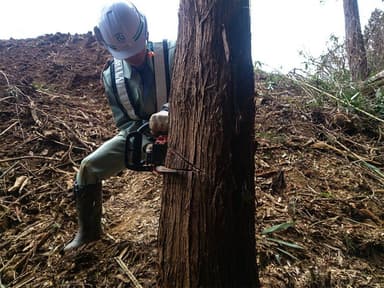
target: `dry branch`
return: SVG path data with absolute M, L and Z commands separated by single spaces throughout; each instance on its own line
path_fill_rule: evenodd
M 4 71 L 0 70 L 0 72 L 4 77 L 6 81 L 8 86 L 10 85 L 10 83 L 6 74 Z
M 4 130 L 0 133 L 0 137 L 1 136 L 4 134 L 18 123 L 18 121 L 16 121 L 14 122 Z
M 382 119 L 358 107 L 354 106 L 351 104 L 331 94 L 314 86 L 310 84 L 300 80 L 294 79 L 298 83 L 308 87 L 330 98 L 347 106 L 351 107 L 357 111 L 373 119 L 382 123 L 384 123 L 384 119 Z
M 15 183 L 14 182 L 13 186 L 8 189 L 8 192 L 12 192 L 18 190 L 21 192 L 22 189 L 27 185 L 29 180 L 28 176 L 23 175 L 16 178 Z
M 41 127 L 43 124 L 38 117 L 36 111 L 36 105 L 34 101 L 29 98 L 31 97 L 28 97 L 30 101 L 30 111 L 33 119 L 38 126 Z
M 381 164 L 361 156 L 351 151 L 347 150 L 342 150 L 327 143 L 322 141 L 317 141 L 311 145 L 311 147 L 316 149 L 323 150 L 331 150 L 344 157 L 354 160 L 366 162 L 374 164 Z M 339 142 L 337 143 L 340 145 L 344 148 L 347 148 Z
M 376 90 L 384 87 L 384 70 L 369 78 L 364 82 L 362 84 L 360 88 L 361 93 L 364 95 L 369 96 L 374 95 Z
M 6 175 L 11 171 L 18 165 L 20 161 L 18 161 L 14 163 L 3 172 L 0 174 L 0 179 Z
M 1 158 L 0 163 L 16 161 L 17 160 L 27 159 L 31 159 L 35 158 L 36 159 L 40 159 L 52 161 L 61 161 L 61 159 L 54 158 L 52 157 L 48 157 L 36 155 L 25 155 L 27 156 L 22 156 L 10 158 L 2 159 Z
M 129 278 L 132 282 L 135 288 L 142 288 L 141 284 L 140 284 L 136 278 L 126 265 L 121 258 L 117 257 L 115 257 L 116 262 L 118 263 L 120 267 L 123 271 Z
M 90 147 L 96 147 L 96 144 L 92 142 L 87 141 L 81 138 L 81 136 L 68 126 L 65 122 L 61 122 L 62 126 L 64 126 L 75 138 L 78 141 L 85 147 L 91 150 L 93 149 Z

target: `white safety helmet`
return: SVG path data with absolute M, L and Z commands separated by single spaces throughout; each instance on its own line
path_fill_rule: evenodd
M 146 18 L 142 15 L 132 3 L 128 1 L 123 1 L 119 2 L 116 2 L 105 7 L 102 10 L 98 25 L 94 29 L 95 34 L 97 41 L 107 48 L 114 58 L 121 59 L 125 59 L 138 53 L 144 49 L 148 36 Z

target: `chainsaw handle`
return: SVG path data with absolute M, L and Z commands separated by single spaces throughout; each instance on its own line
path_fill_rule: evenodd
M 125 155 L 125 164 L 127 168 L 132 170 L 139 171 L 151 171 L 153 167 L 146 165 L 145 166 L 145 162 L 142 159 L 142 132 L 136 131 L 129 133 L 127 137 L 126 136 Z M 146 124 L 142 125 L 139 129 L 143 127 Z
M 146 132 L 144 131 L 150 131 L 149 127 L 149 123 L 147 120 L 145 123 L 140 126 L 137 130 L 137 132 L 142 133 L 142 134 Z

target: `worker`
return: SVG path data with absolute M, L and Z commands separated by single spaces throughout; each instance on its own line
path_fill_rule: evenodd
M 148 42 L 147 20 L 131 1 L 118 1 L 103 7 L 98 24 L 94 29 L 94 33 L 97 40 L 113 57 L 107 64 L 102 73 L 102 78 L 105 90 L 115 123 L 119 131 L 117 135 L 103 144 L 88 156 L 82 160 L 80 167 L 75 179 L 74 190 L 79 229 L 73 240 L 64 247 L 64 251 L 79 247 L 84 244 L 100 239 L 102 232 L 101 220 L 102 214 L 102 180 L 115 175 L 125 169 L 125 149 L 127 135 L 140 127 L 148 120 L 152 134 L 166 133 L 168 129 L 168 106 L 162 94 L 160 101 L 158 86 L 165 86 L 169 92 L 169 84 L 175 47 L 174 43 L 166 40 L 159 43 Z M 154 49 L 155 44 L 161 48 L 162 54 L 158 55 Z M 155 69 L 156 63 L 162 63 L 162 69 Z M 165 79 L 166 83 L 158 84 L 159 79 Z M 162 57 L 162 62 L 154 61 Z M 163 75 L 157 75 L 163 70 Z

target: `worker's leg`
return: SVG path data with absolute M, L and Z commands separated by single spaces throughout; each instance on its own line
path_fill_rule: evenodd
M 81 163 L 80 169 L 77 175 L 74 189 L 79 229 L 75 237 L 70 243 L 65 246 L 64 250 L 72 249 L 100 238 L 102 231 L 101 225 L 102 203 L 102 187 L 101 180 L 117 174 L 125 168 L 124 156 L 126 132 L 122 130 L 119 134 L 106 142 L 95 151 L 85 158 Z

